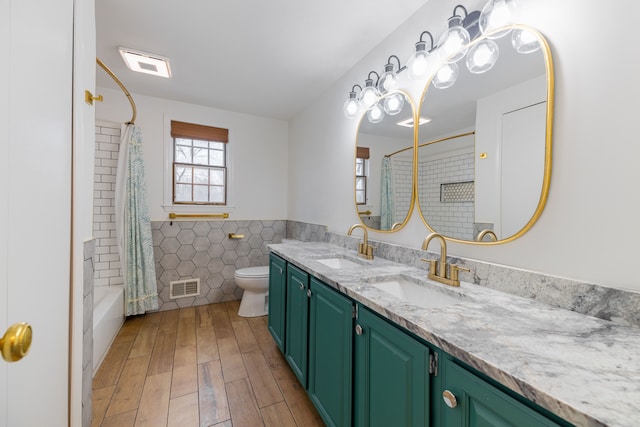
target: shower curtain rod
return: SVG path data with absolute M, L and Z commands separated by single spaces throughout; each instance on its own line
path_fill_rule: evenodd
M 132 109 L 132 119 L 124 124 L 135 124 L 135 121 L 137 113 L 135 103 L 131 95 L 124 85 L 112 71 L 98 58 L 96 58 L 96 63 L 117 83 L 128 99 L 131 105 Z
M 418 145 L 418 148 L 422 147 L 436 143 L 441 142 L 448 140 L 457 138 L 471 135 L 475 135 L 475 131 L 471 131 L 471 132 L 464 133 L 439 139 L 426 142 Z M 412 146 L 393 152 L 394 153 L 384 155 L 384 157 L 390 157 L 394 155 L 414 148 Z

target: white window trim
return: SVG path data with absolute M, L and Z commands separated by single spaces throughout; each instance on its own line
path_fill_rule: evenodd
M 163 135 L 164 139 L 163 143 L 164 147 L 163 160 L 164 158 L 163 173 L 163 208 L 165 212 L 186 213 L 230 213 L 235 211 L 233 188 L 234 175 L 233 160 L 233 145 L 229 141 L 225 148 L 227 159 L 226 193 L 227 191 L 227 205 L 200 205 L 178 204 L 173 204 L 173 172 L 174 140 L 171 134 L 171 120 L 190 123 L 194 123 L 194 118 L 175 117 L 165 113 L 163 116 L 164 126 Z M 204 123 L 197 119 L 198 124 L 217 127 L 225 127 L 218 124 Z

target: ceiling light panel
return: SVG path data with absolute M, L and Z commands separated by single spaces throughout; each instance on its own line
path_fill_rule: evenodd
M 412 127 L 414 126 L 414 122 L 413 118 L 410 118 L 403 121 L 396 123 L 397 125 L 405 127 Z M 420 116 L 418 124 L 420 126 L 425 124 L 431 122 L 431 118 L 424 117 Z
M 171 77 L 171 70 L 168 58 L 151 53 L 120 47 L 119 51 L 128 68 L 133 71 L 167 78 Z

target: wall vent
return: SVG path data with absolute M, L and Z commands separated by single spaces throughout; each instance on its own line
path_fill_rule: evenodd
M 193 296 L 196 296 L 200 294 L 200 278 L 192 278 L 188 279 L 176 281 L 172 281 L 169 283 L 170 287 L 170 299 L 174 299 Z

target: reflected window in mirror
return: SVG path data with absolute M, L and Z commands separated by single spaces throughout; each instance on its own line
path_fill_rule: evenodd
M 395 91 L 382 97 L 378 104 L 386 105 L 390 104 L 397 105 L 398 110 L 386 108 L 382 120 L 371 122 L 365 111 L 362 115 L 358 131 L 356 144 L 357 150 L 368 147 L 368 172 L 366 182 L 367 195 L 365 199 L 360 195 L 361 189 L 358 184 L 360 161 L 356 155 L 356 179 L 355 194 L 356 206 L 361 222 L 369 228 L 380 231 L 394 231 L 407 221 L 414 204 L 414 125 L 414 107 L 409 97 L 401 91 Z M 359 204 L 363 200 L 367 200 L 365 204 Z
M 365 147 L 357 147 L 355 174 L 356 185 L 355 188 L 356 205 L 365 205 L 367 202 L 367 180 L 369 173 L 369 148 Z

